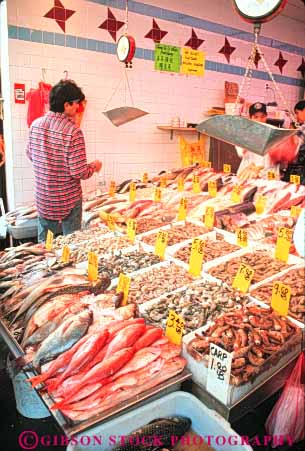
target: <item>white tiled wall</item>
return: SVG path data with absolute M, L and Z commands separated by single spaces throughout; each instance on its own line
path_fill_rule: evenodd
M 11 196 L 10 207 L 34 200 L 33 175 L 31 165 L 24 154 L 28 130 L 26 122 L 27 105 L 16 105 L 13 101 L 13 83 L 18 82 L 26 84 L 26 90 L 36 87 L 42 76 L 42 68 L 46 68 L 46 82 L 55 83 L 62 77 L 65 70 L 84 89 L 88 102 L 82 125 L 86 140 L 88 160 L 101 159 L 104 165 L 99 177 L 108 183 L 110 179 L 121 180 L 125 178 L 138 177 L 145 171 L 155 173 L 165 168 L 170 168 L 179 165 L 179 152 L 176 135 L 172 141 L 167 133 L 157 129 L 155 125 L 168 123 L 174 115 L 192 122 L 200 122 L 211 106 L 223 106 L 224 81 L 241 81 L 241 77 L 207 70 L 203 78 L 155 72 L 152 61 L 134 58 L 133 69 L 128 73 L 135 105 L 149 112 L 147 116 L 118 128 L 114 127 L 102 114 L 108 100 L 123 74 L 123 68 L 114 55 L 12 39 L 9 39 L 12 135 L 12 146 L 13 158 L 8 164 L 13 172 L 15 201 Z M 165 0 L 145 0 L 147 4 L 169 9 L 251 32 L 251 26 L 241 21 L 228 4 L 229 0 L 191 0 L 187 1 Z M 114 43 L 108 32 L 97 27 L 107 18 L 107 7 L 84 0 L 61 0 L 65 7 L 77 11 L 66 23 L 66 34 Z M 53 5 L 53 0 L 9 0 L 8 5 L 8 24 L 57 33 L 62 32 L 55 21 L 42 17 Z M 297 45 L 304 45 L 304 25 L 280 16 L 271 24 L 265 24 L 263 35 Z M 129 13 L 129 32 L 134 34 L 139 48 L 154 49 L 154 42 L 144 37 L 152 26 L 152 17 Z M 224 42 L 225 36 L 203 30 L 196 30 L 198 36 L 205 41 L 200 49 L 207 52 L 207 60 L 226 63 L 224 56 L 218 53 Z M 164 20 L 157 19 L 158 25 L 169 33 L 162 42 L 183 46 L 191 34 L 191 27 Z M 229 37 L 229 42 L 238 50 L 231 56 L 231 65 L 245 66 L 250 50 L 250 43 Z M 248 101 L 265 101 L 265 81 L 254 78 Z M 302 62 L 300 55 L 283 53 L 288 61 L 283 74 L 297 79 L 296 67 Z M 291 107 L 300 96 L 300 88 L 281 83 L 281 87 Z M 264 46 L 265 57 L 271 65 L 277 60 L 279 50 Z M 125 90 L 121 89 L 114 97 L 108 108 L 124 105 Z M 96 176 L 83 184 L 85 192 L 92 190 L 98 180 Z M 124 10 L 110 7 L 117 19 L 124 20 Z M 187 134 L 189 140 L 198 139 L 195 133 L 192 138 Z M 277 68 L 272 66 L 273 73 L 279 73 Z M 264 70 L 260 62 L 259 69 Z M 210 3 L 208 8 L 203 6 Z

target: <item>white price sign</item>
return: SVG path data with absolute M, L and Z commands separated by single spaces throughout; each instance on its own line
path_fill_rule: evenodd
M 232 358 L 232 354 L 228 352 L 222 348 L 212 343 L 211 342 L 210 347 L 207 382 L 207 391 L 209 392 L 225 405 L 227 404 L 228 392 L 231 370 Z

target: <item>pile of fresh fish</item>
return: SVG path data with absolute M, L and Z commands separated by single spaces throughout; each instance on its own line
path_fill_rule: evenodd
M 94 228 L 76 231 L 68 235 L 60 235 L 54 239 L 53 244 L 53 250 L 62 250 L 64 246 L 79 246 L 80 242 L 85 242 L 93 238 L 99 238 L 104 235 L 110 233 L 108 227 L 100 225 L 98 228 L 94 229 Z
M 208 270 L 211 275 L 231 285 L 241 263 L 243 263 L 251 267 L 255 271 L 251 283 L 254 284 L 270 277 L 279 272 L 289 268 L 289 265 L 279 260 L 274 259 L 271 253 L 265 250 L 258 249 L 251 253 L 247 253 L 239 257 L 235 257 Z
M 147 253 L 140 251 L 134 250 L 136 251 L 132 251 L 124 253 L 117 253 L 99 260 L 98 269 L 100 276 L 107 276 L 113 279 L 119 277 L 120 273 L 126 274 L 134 272 L 144 268 L 152 266 L 161 262 L 160 258 L 152 253 Z
M 78 263 L 87 261 L 88 257 L 88 252 L 92 251 L 99 255 L 104 256 L 102 255 L 110 254 L 131 246 L 132 245 L 129 239 L 125 236 L 116 236 L 106 237 L 96 235 L 96 237 L 86 241 L 87 242 L 78 243 L 77 247 L 71 248 L 70 256 L 70 260 L 74 263 Z
M 20 207 L 14 210 L 7 213 L 6 212 L 5 218 L 6 222 L 11 225 L 15 225 L 19 222 L 25 221 L 30 219 L 34 219 L 38 217 L 37 210 L 35 205 L 28 205 L 30 206 L 26 206 Z
M 31 378 L 31 383 L 35 386 L 44 383 L 49 393 L 56 401 L 51 409 L 60 409 L 66 416 L 75 421 L 81 421 L 87 419 L 112 407 L 119 403 L 135 397 L 141 393 L 180 373 L 184 368 L 186 363 L 184 359 L 180 357 L 181 347 L 170 343 L 163 333 L 162 329 L 145 325 L 145 320 L 140 318 L 126 321 L 112 321 L 93 333 L 89 333 L 80 338 L 81 331 L 73 345 L 68 347 L 56 358 L 55 357 L 42 374 Z M 52 354 L 54 340 L 49 337 L 48 342 L 35 356 L 36 366 L 42 363 L 43 353 L 48 344 L 48 356 Z M 73 335 L 68 328 L 62 328 L 61 335 Z
M 173 291 L 194 281 L 194 277 L 181 267 L 171 262 L 170 264 L 150 269 L 132 277 L 129 292 L 128 301 L 140 304 L 156 298 L 167 292 Z
M 301 343 L 302 331 L 288 319 L 280 316 L 270 309 L 264 308 L 254 305 L 243 307 L 221 315 L 216 319 L 214 323 L 205 330 L 200 333 L 196 333 L 196 337 L 187 344 L 187 351 L 195 360 L 207 362 L 210 349 L 210 343 L 216 344 L 227 351 L 233 354 L 230 383 L 233 385 L 239 385 L 244 384 L 253 379 L 259 374 L 270 366 L 276 365 L 280 358 Z
M 292 269 L 283 275 L 275 280 L 279 281 L 290 287 L 291 291 L 291 296 L 289 306 L 289 315 L 300 321 L 304 322 L 305 318 L 305 288 L 304 284 L 305 278 L 305 272 L 304 268 L 300 268 Z M 256 289 L 251 292 L 251 295 L 264 302 L 270 304 L 272 296 L 272 290 L 274 281 L 261 285 Z
M 191 285 L 184 289 L 175 293 L 165 295 L 154 301 L 149 302 L 141 307 L 141 315 L 149 322 L 155 325 L 160 325 L 165 329 L 169 310 L 173 310 L 178 314 L 182 316 L 185 321 L 184 335 L 205 325 L 207 321 L 213 320 L 222 313 L 230 311 L 238 306 L 244 305 L 249 302 L 249 297 L 238 292 L 218 282 L 201 281 L 202 282 Z
M 187 221 L 184 224 L 171 226 L 170 228 L 165 230 L 168 234 L 168 238 L 167 245 L 170 246 L 174 245 L 182 241 L 188 240 L 191 237 L 196 237 L 208 232 L 208 229 L 204 225 L 200 226 Z M 147 244 L 151 245 L 155 245 L 156 240 L 157 236 L 157 232 L 142 236 L 141 241 Z

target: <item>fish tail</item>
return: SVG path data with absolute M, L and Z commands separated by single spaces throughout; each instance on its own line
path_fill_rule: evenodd
M 47 388 L 49 392 L 51 392 L 57 389 L 61 382 L 60 378 L 56 379 L 58 380 L 55 379 L 51 381 L 47 384 Z
M 40 375 L 38 375 L 30 378 L 26 380 L 31 383 L 33 388 L 42 383 L 49 377 L 47 373 L 45 373 Z
M 53 410 L 57 410 L 67 407 L 67 403 L 65 399 L 63 400 L 58 402 L 52 405 L 50 409 Z

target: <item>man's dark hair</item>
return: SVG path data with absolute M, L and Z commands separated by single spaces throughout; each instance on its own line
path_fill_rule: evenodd
M 85 100 L 85 96 L 80 88 L 76 84 L 73 80 L 61 80 L 60 82 L 53 86 L 50 92 L 49 99 L 50 109 L 52 112 L 56 112 L 63 113 L 64 111 L 64 105 L 66 102 L 81 101 Z
M 295 104 L 294 111 L 298 110 L 299 111 L 303 111 L 305 108 L 305 100 L 300 100 L 296 105 Z

